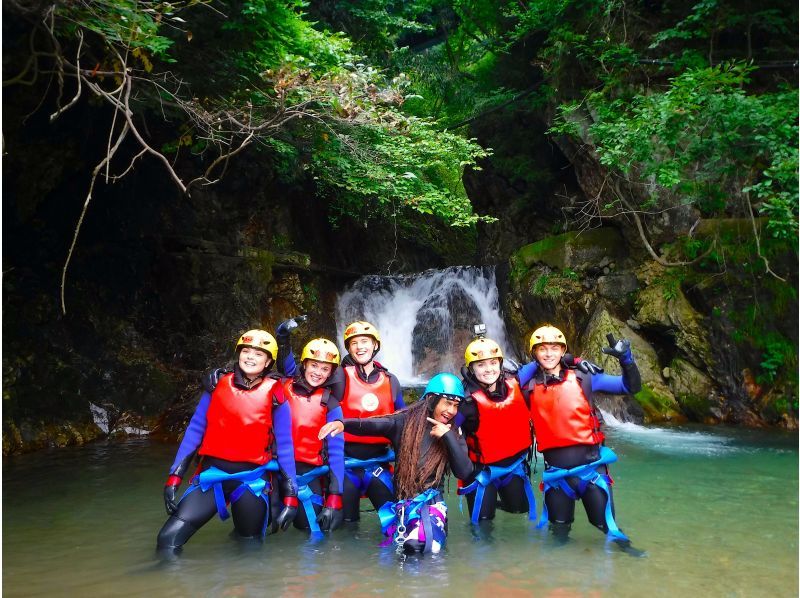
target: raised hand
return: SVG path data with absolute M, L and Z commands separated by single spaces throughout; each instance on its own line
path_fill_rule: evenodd
M 633 360 L 630 341 L 626 339 L 622 339 L 616 340 L 613 334 L 609 332 L 606 337 L 609 343 L 609 347 L 602 347 L 602 353 L 618 358 L 622 363 L 627 363 Z
M 451 428 L 451 424 L 445 424 L 427 416 L 427 420 L 433 425 L 431 430 L 430 435 L 435 438 L 440 438 L 446 434 Z

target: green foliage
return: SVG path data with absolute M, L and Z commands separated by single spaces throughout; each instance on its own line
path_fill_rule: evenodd
M 561 291 L 551 280 L 551 274 L 546 273 L 542 273 L 533 281 L 530 287 L 530 291 L 532 295 L 539 297 L 554 299 L 560 298 Z
M 69 35 L 76 35 L 78 31 L 85 30 L 97 34 L 108 44 L 133 49 L 143 49 L 163 58 L 173 42 L 159 30 L 167 23 L 174 27 L 187 22 L 176 14 L 184 7 L 201 3 L 196 0 L 188 2 L 168 2 L 121 0 L 101 0 L 92 2 L 82 1 L 55 4 L 55 17 L 62 20 L 60 32 Z
M 404 208 L 424 214 L 435 215 L 454 226 L 468 226 L 480 221 L 494 221 L 490 218 L 474 215 L 461 181 L 464 169 L 468 167 L 478 168 L 475 161 L 489 154 L 472 140 L 436 129 L 433 122 L 413 117 L 407 117 L 396 111 L 385 111 L 386 125 L 361 126 L 344 130 L 337 136 L 321 136 L 313 155 L 312 169 L 319 184 L 333 196 L 338 213 L 358 216 L 362 214 L 361 206 L 369 205 L 385 214 L 396 215 Z
M 760 363 L 760 374 L 756 377 L 759 383 L 770 383 L 774 382 L 781 371 L 791 367 L 794 363 L 796 371 L 797 355 L 797 348 L 781 335 L 774 333 L 767 336 L 762 345 L 763 347 L 762 360 Z
M 597 121 L 588 128 L 603 164 L 631 176 L 635 175 L 657 183 L 654 197 L 656 202 L 661 189 L 677 193 L 684 203 L 695 203 L 707 212 L 714 208 L 746 214 L 746 193 L 754 194 L 760 201 L 759 212 L 769 218 L 768 229 L 774 238 L 797 239 L 797 183 L 798 153 L 796 143 L 798 132 L 797 92 L 789 90 L 766 94 L 747 94 L 743 87 L 753 68 L 739 64 L 688 70 L 672 80 L 669 88 L 661 93 L 609 100 L 600 93 L 591 94 L 587 101 L 597 115 Z M 569 130 L 567 115 L 575 111 L 573 105 L 562 110 L 562 126 L 553 130 L 562 133 Z M 720 201 L 723 196 L 730 198 L 725 204 Z

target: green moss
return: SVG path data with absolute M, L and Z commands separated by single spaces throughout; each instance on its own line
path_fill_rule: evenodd
M 272 269 L 275 262 L 275 257 L 271 252 L 261 249 L 251 249 L 246 257 L 249 268 L 256 278 L 258 283 L 265 286 L 271 282 L 272 278 Z
M 694 421 L 704 421 L 708 418 L 712 404 L 707 397 L 696 395 L 684 395 L 682 394 L 677 396 L 678 401 L 687 417 Z
M 673 419 L 680 416 L 674 409 L 673 403 L 670 397 L 664 396 L 646 385 L 643 385 L 642 390 L 633 396 L 645 411 L 645 421 L 660 421 Z

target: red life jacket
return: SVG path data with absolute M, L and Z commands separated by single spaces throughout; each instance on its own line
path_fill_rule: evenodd
M 273 388 L 279 381 L 267 377 L 257 386 L 249 390 L 239 388 L 233 385 L 233 374 L 226 374 L 219 381 L 211 396 L 211 400 L 207 412 L 207 425 L 198 453 L 231 461 L 249 462 L 261 465 L 270 460 L 272 456 L 271 449 L 273 438 L 272 411 L 273 399 Z
M 374 383 L 366 383 L 359 377 L 355 367 L 344 367 L 345 381 L 344 397 L 341 405 L 344 417 L 349 418 L 359 418 L 380 415 L 388 415 L 394 412 L 394 398 L 392 397 L 390 377 L 383 371 L 379 371 L 378 380 Z M 377 436 L 364 436 L 356 435 L 345 432 L 345 442 L 389 445 L 388 439 Z
M 529 410 L 524 400 L 519 384 L 516 380 L 504 380 L 508 390 L 505 400 L 499 401 L 491 400 L 483 390 L 478 390 L 471 395 L 477 406 L 479 417 L 479 426 L 477 431 L 467 439 L 470 459 L 478 463 L 490 464 L 518 454 L 532 445 L 532 441 Z
M 531 382 L 532 391 L 530 395 L 531 412 L 538 451 L 542 452 L 549 449 L 577 445 L 596 445 L 605 440 L 595 411 L 586 394 L 589 390 L 584 390 L 582 381 L 573 370 L 567 370 L 563 382 L 547 385 Z
M 294 446 L 294 455 L 295 461 L 318 466 L 323 465 L 323 441 L 317 438 L 320 428 L 326 423 L 327 415 L 327 400 L 329 392 L 319 387 L 308 396 L 304 396 L 295 392 L 293 386 L 293 382 L 290 378 L 283 384 L 287 400 L 291 403 L 292 419 L 292 435 Z

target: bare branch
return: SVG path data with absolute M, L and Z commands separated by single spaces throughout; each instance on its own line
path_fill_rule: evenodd
M 61 114 L 69 109 L 77 103 L 82 94 L 81 77 L 77 77 L 77 90 L 75 95 L 69 103 L 59 109 L 54 113 L 50 115 L 50 122 L 52 123 Z M 84 38 L 84 33 L 80 30 L 78 31 L 79 39 L 79 43 L 76 55 L 76 70 L 80 71 L 80 56 Z
M 758 257 L 764 262 L 765 266 L 766 272 L 782 282 L 786 282 L 786 279 L 776 274 L 771 268 L 768 259 L 761 252 L 760 239 L 756 224 L 749 191 L 742 191 L 746 199 L 756 245 L 757 253 Z
M 617 180 L 613 180 L 613 186 L 616 196 L 629 211 L 634 220 L 641 239 L 647 251 L 656 262 L 665 267 L 688 266 L 696 263 L 708 256 L 716 245 L 716 240 L 714 240 L 706 252 L 690 261 L 668 262 L 656 253 L 647 238 L 645 230 L 638 212 L 630 206 L 623 196 Z
M 65 293 L 65 287 L 67 270 L 76 245 L 79 233 L 90 203 L 95 183 L 99 172 L 103 169 L 104 165 L 110 161 L 126 136 L 128 131 L 128 126 L 126 122 L 114 145 L 106 155 L 94 168 L 88 192 L 77 224 L 74 231 L 72 240 L 62 271 L 60 291 L 62 314 L 66 314 Z

